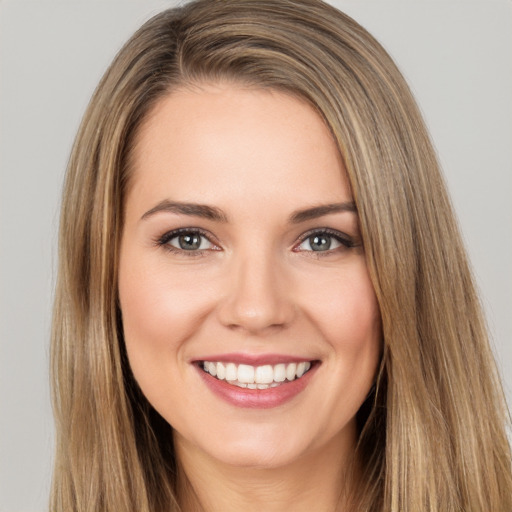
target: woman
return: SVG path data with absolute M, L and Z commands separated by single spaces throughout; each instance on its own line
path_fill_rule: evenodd
M 511 510 L 512 502 L 511 454 L 505 433 L 506 408 L 486 338 L 484 324 L 463 249 L 431 144 L 408 88 L 388 55 L 368 33 L 344 14 L 316 0 L 292 1 L 237 0 L 228 2 L 201 1 L 161 13 L 144 25 L 122 49 L 97 89 L 86 114 L 71 157 L 64 194 L 60 244 L 61 258 L 54 319 L 53 368 L 58 441 L 51 510 L 285 510 L 451 511 Z

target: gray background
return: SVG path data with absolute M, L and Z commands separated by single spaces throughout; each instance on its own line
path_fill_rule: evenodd
M 121 43 L 149 16 L 176 2 L 159 0 L 119 1 L 0 0 L 0 409 L 0 512 L 41 511 L 46 507 L 51 467 L 53 432 L 48 386 L 48 346 L 53 285 L 55 277 L 59 193 L 70 147 L 80 119 L 94 86 Z M 497 357 L 504 377 L 509 403 L 512 403 L 512 206 L 512 2 L 508 0 L 401 0 L 344 0 L 333 2 L 368 28 L 394 56 L 413 89 L 426 118 L 443 165 L 485 305 Z

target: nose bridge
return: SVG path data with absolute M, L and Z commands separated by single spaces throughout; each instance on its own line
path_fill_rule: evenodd
M 264 252 L 249 249 L 233 255 L 229 270 L 228 288 L 224 299 L 220 307 L 220 317 L 223 324 L 230 327 L 236 327 L 252 332 L 256 332 L 288 324 L 293 317 L 294 307 L 286 286 L 286 278 L 281 265 L 270 249 Z

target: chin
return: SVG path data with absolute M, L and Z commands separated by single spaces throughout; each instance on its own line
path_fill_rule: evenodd
M 272 469 L 289 465 L 300 459 L 311 450 L 316 438 L 312 436 L 304 436 L 290 435 L 290 429 L 275 425 L 260 425 L 251 427 L 247 425 L 238 429 L 234 427 L 225 429 L 223 434 L 214 436 L 210 435 L 211 444 L 205 445 L 205 437 L 199 438 L 202 442 L 196 444 L 196 448 L 205 453 L 208 457 L 218 461 L 219 463 L 241 468 Z
M 265 443 L 248 443 L 246 439 L 244 442 L 231 446 L 226 446 L 222 454 L 212 454 L 221 462 L 228 465 L 241 468 L 254 469 L 274 469 L 289 465 L 300 458 L 302 454 L 300 450 L 283 449 L 283 447 L 271 442 Z

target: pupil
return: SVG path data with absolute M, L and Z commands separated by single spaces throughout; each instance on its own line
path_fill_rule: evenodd
M 326 236 L 322 236 L 316 235 L 309 238 L 311 248 L 315 251 L 325 251 L 329 249 L 331 245 L 331 241 L 330 237 Z
M 201 243 L 200 236 L 195 234 L 186 234 L 179 237 L 179 244 L 181 249 L 186 250 L 194 250 L 199 248 Z

